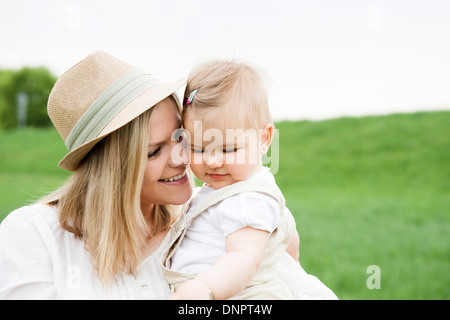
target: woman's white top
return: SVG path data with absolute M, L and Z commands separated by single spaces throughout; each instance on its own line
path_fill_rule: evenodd
M 163 249 L 167 244 L 170 237 L 170 232 L 156 251 L 139 265 L 136 275 L 124 274 L 115 278 L 113 283 L 105 287 L 100 282 L 90 264 L 90 258 L 82 240 L 76 239 L 73 234 L 61 228 L 58 218 L 57 208 L 42 204 L 23 207 L 11 213 L 3 220 L 0 226 L 0 299 L 167 299 L 170 295 L 170 290 L 161 270 L 160 261 Z
M 246 227 L 267 231 L 270 235 L 277 227 L 280 222 L 280 205 L 275 197 L 259 192 L 243 192 L 225 199 L 218 204 L 210 207 L 197 217 L 188 225 L 185 237 L 171 259 L 171 270 L 189 274 L 197 274 L 208 269 L 218 258 L 226 253 L 225 245 L 227 236 L 240 229 Z M 211 193 L 215 191 L 213 187 L 203 186 L 192 201 L 190 207 L 192 209 Z M 263 179 L 276 185 L 273 175 L 264 167 L 262 171 L 252 175 L 249 179 Z M 187 211 L 188 222 L 191 211 Z

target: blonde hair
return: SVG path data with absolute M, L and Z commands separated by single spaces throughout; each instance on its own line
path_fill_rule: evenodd
M 262 76 L 262 72 L 252 65 L 235 61 L 221 60 L 212 60 L 199 65 L 190 73 L 187 84 L 184 96 L 183 113 L 183 119 L 192 112 L 193 118 L 198 119 L 199 114 L 201 119 L 214 121 L 227 119 L 233 121 L 234 126 L 244 129 L 254 128 L 255 129 L 262 129 L 267 124 L 272 122 L 267 96 L 267 90 Z M 194 90 L 198 90 L 192 102 L 187 106 L 186 102 Z
M 83 240 L 90 255 L 92 265 L 103 283 L 108 283 L 120 272 L 134 273 L 138 265 L 142 260 L 142 250 L 147 238 L 152 236 L 158 232 L 169 228 L 173 221 L 172 208 L 168 205 L 156 205 L 151 228 L 147 225 L 140 207 L 140 196 L 147 159 L 150 126 L 149 126 L 152 108 L 123 127 L 113 132 L 102 140 L 91 150 L 75 172 L 61 189 L 49 195 L 41 201 L 53 205 L 58 205 L 60 226 L 64 229 L 72 233 L 78 238 Z M 179 108 L 179 104 L 175 96 L 171 97 Z

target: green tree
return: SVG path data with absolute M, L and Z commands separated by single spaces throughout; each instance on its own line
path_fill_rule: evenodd
M 14 72 L 8 84 L 3 87 L 4 98 L 6 102 L 0 110 L 2 121 L 1 123 L 5 129 L 17 126 L 17 119 L 16 100 L 19 93 L 24 93 L 28 96 L 27 115 L 27 126 L 44 127 L 51 125 L 51 122 L 47 114 L 47 105 L 48 97 L 55 82 L 56 78 L 51 74 L 49 70 L 43 67 L 33 68 L 26 67 Z
M 10 110 L 14 110 L 14 106 L 11 103 L 10 99 L 8 99 L 8 91 L 11 86 L 11 82 L 14 75 L 14 71 L 10 70 L 0 70 L 0 128 L 9 127 L 14 126 L 14 122 L 11 123 L 9 122 L 14 121 L 14 118 L 9 116 Z

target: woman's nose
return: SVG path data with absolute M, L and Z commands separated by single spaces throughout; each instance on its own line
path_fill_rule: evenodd
M 171 152 L 170 156 L 169 163 L 172 166 L 176 166 L 187 165 L 189 162 L 189 153 L 185 144 L 177 142 L 178 141 L 172 141 L 171 144 Z

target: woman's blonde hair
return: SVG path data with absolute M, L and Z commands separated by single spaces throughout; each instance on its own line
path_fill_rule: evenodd
M 193 112 L 193 118 L 198 119 L 196 111 L 200 112 L 201 118 L 208 122 L 208 119 L 223 121 L 227 119 L 231 120 L 233 124 L 243 129 L 262 129 L 267 124 L 272 122 L 267 96 L 266 82 L 263 78 L 264 73 L 256 67 L 249 64 L 236 61 L 226 60 L 213 60 L 201 64 L 192 70 L 189 76 L 184 97 L 183 120 L 187 113 Z M 186 103 L 193 90 L 198 90 L 193 100 L 188 106 Z
M 77 170 L 60 190 L 54 192 L 41 201 L 53 205 L 58 205 L 60 226 L 64 229 L 72 233 L 78 238 L 83 240 L 90 255 L 92 265 L 103 283 L 108 283 L 120 272 L 134 273 L 138 265 L 142 260 L 142 250 L 147 238 L 170 227 L 173 220 L 171 205 L 156 205 L 151 228 L 147 225 L 140 206 L 140 196 L 147 159 L 150 126 L 149 125 L 153 107 L 125 126 L 113 132 L 102 140 L 90 151 Z M 170 97 L 179 108 L 179 104 L 175 96 Z

